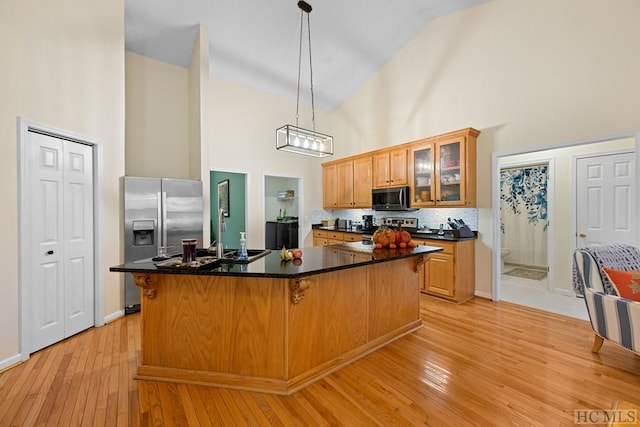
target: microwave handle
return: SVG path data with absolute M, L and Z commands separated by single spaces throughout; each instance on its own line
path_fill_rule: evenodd
M 399 196 L 400 206 L 405 206 L 405 200 L 404 202 L 405 196 L 405 188 L 401 188 L 403 189 L 400 189 Z

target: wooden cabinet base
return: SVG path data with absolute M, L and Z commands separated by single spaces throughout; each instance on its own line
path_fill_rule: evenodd
M 288 395 L 393 341 L 421 327 L 419 312 L 419 281 L 411 257 L 392 261 L 329 272 L 297 279 L 156 274 L 137 274 L 136 283 L 153 283 L 154 297 L 146 294 L 142 296 L 142 355 L 136 378 L 190 383 Z
M 221 387 L 256 392 L 263 392 L 282 395 L 289 395 L 369 354 L 402 337 L 421 328 L 423 323 L 420 319 L 412 323 L 364 345 L 306 372 L 288 380 L 268 378 L 253 377 L 215 372 L 159 367 L 161 366 L 140 365 L 134 378 L 144 380 L 153 380 Z
M 419 244 L 430 246 L 442 246 L 444 251 L 430 254 L 424 268 L 424 274 L 421 278 L 421 291 L 425 294 L 458 303 L 466 301 L 472 298 L 475 292 L 475 240 L 466 240 L 454 242 L 446 242 L 427 239 L 423 240 L 414 240 Z

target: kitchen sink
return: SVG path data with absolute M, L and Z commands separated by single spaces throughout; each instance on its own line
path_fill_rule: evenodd
M 229 263 L 236 264 L 234 263 L 243 264 L 250 263 L 272 252 L 270 249 L 247 249 L 248 258 L 243 260 L 244 259 L 238 259 L 237 256 L 239 250 L 235 249 L 225 250 L 224 256 L 221 260 L 222 263 Z
M 237 259 L 238 249 L 225 249 L 224 252 L 223 257 L 219 259 L 219 262 L 224 263 L 229 263 L 233 264 L 238 263 L 249 263 L 254 261 L 270 253 L 272 251 L 269 249 L 247 249 L 248 259 L 243 260 Z M 210 252 L 205 249 L 198 249 L 196 253 L 196 257 L 215 257 L 215 252 Z

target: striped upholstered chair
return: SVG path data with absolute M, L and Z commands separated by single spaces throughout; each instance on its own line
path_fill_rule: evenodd
M 617 244 L 603 246 L 578 248 L 574 252 L 573 278 L 574 282 L 573 287 L 576 294 L 584 296 L 590 320 L 595 336 L 592 352 L 597 353 L 605 340 L 612 341 L 640 355 L 640 302 L 633 301 L 620 297 L 608 277 L 603 271 L 603 267 L 628 271 L 640 271 L 640 250 L 633 246 Z

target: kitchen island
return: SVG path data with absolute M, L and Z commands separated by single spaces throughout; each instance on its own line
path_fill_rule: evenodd
M 411 249 L 377 249 L 359 242 L 332 246 L 305 248 L 302 260 L 282 262 L 278 250 L 247 264 L 223 264 L 212 269 L 183 267 L 171 269 L 159 268 L 149 259 L 112 267 L 111 271 L 132 273 L 136 284 L 142 289 L 141 363 L 137 370 L 137 378 L 201 384 L 288 395 L 398 338 L 419 328 L 421 324 L 419 313 L 419 271 L 429 253 L 440 251 L 439 247 L 422 246 Z

